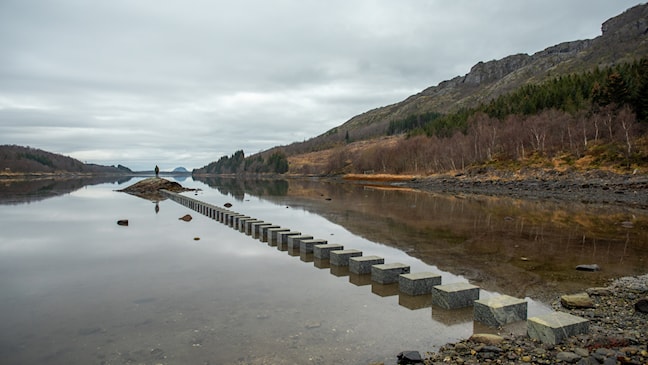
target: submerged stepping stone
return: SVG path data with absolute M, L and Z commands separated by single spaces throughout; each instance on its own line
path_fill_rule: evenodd
M 283 228 L 280 227 L 276 228 L 268 228 L 267 233 L 267 238 L 269 243 L 273 245 L 277 244 L 278 237 L 278 233 L 281 232 L 288 232 L 292 231 L 288 228 Z
M 437 285 L 441 285 L 442 279 L 440 275 L 430 272 L 420 272 L 416 273 L 401 274 L 399 277 L 399 290 L 404 293 L 413 296 L 428 294 L 432 293 L 432 288 Z
M 587 333 L 589 328 L 589 323 L 586 319 L 563 312 L 556 312 L 545 315 L 527 319 L 527 332 L 530 337 L 547 344 L 555 345 L 560 343 L 568 337 L 577 335 Z
M 491 327 L 497 327 L 527 319 L 527 301 L 506 295 L 502 295 L 490 298 L 477 300 L 474 303 L 474 320 L 485 324 Z
M 336 266 L 349 266 L 349 258 L 352 257 L 362 256 L 362 251 L 357 250 L 353 249 L 349 249 L 347 250 L 338 250 L 330 251 L 330 264 Z
M 288 248 L 295 249 L 299 249 L 300 247 L 301 241 L 311 239 L 313 239 L 313 236 L 309 235 L 295 235 L 291 236 L 288 236 L 287 239 Z
M 327 241 L 322 239 L 304 239 L 306 240 L 302 240 L 301 239 L 299 248 L 301 253 L 313 253 L 314 246 L 317 245 L 323 244 L 327 244 Z
M 410 272 L 410 266 L 400 263 L 392 263 L 388 264 L 379 264 L 371 266 L 371 276 L 372 280 L 378 283 L 383 284 L 389 284 L 398 282 L 399 275 L 406 274 Z
M 349 260 L 349 272 L 356 274 L 371 274 L 371 268 L 373 265 L 382 264 L 384 263 L 384 258 L 371 255 L 373 256 L 367 256 L 351 257 Z
M 437 306 L 446 309 L 454 309 L 468 307 L 472 306 L 475 300 L 479 299 L 479 287 L 468 283 L 452 283 L 454 284 L 438 285 L 433 287 L 432 292 L 432 303 Z
M 330 258 L 330 251 L 343 250 L 345 246 L 338 244 L 317 244 L 319 245 L 314 245 L 313 250 L 314 257 L 318 259 L 324 259 L 326 260 Z

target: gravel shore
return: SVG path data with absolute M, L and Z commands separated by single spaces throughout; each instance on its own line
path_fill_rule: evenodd
M 516 172 L 511 172 L 483 169 L 477 169 L 465 173 L 425 177 L 408 182 L 399 184 L 423 190 L 457 194 L 476 194 L 513 197 L 518 198 L 560 201 L 570 201 L 591 204 L 604 204 L 619 205 L 631 208 L 648 209 L 648 175 L 639 173 L 631 174 L 617 174 L 610 172 L 598 170 L 581 172 L 573 171 L 535 170 Z
M 635 309 L 636 302 L 648 299 L 648 274 L 637 277 L 626 277 L 615 280 L 604 288 L 592 288 L 587 291 L 593 303 L 593 308 L 563 308 L 559 297 L 553 303 L 554 310 L 566 312 L 589 320 L 589 333 L 572 337 L 557 345 L 547 345 L 522 335 L 502 334 L 498 337 L 489 337 L 485 340 L 475 337 L 441 347 L 438 352 L 422 355 L 425 364 L 542 364 L 569 363 L 582 365 L 607 364 L 635 364 L 648 365 L 648 315 Z M 599 170 L 586 172 L 543 170 L 522 171 L 518 173 L 479 169 L 460 174 L 428 177 L 397 184 L 427 191 L 465 195 L 470 194 L 501 196 L 534 200 L 574 202 L 599 205 L 608 205 L 641 210 L 648 209 L 648 175 L 635 173 L 623 175 Z
M 589 320 L 589 333 L 571 337 L 559 345 L 549 345 L 533 340 L 526 336 L 502 334 L 499 338 L 490 336 L 487 340 L 469 339 L 441 347 L 437 353 L 428 353 L 423 356 L 425 364 L 480 364 L 484 363 L 505 364 L 544 364 L 567 363 L 584 365 L 591 364 L 648 364 L 648 314 L 635 310 L 635 305 L 639 300 L 648 298 L 648 275 L 636 277 L 628 277 L 617 279 L 605 288 L 592 288 L 587 291 L 593 302 L 593 308 L 584 308 L 568 309 L 562 306 L 559 297 L 553 304 L 555 311 L 563 311 Z

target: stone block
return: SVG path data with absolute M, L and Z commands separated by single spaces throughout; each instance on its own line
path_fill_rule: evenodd
M 349 266 L 349 257 L 355 257 L 362 256 L 362 251 L 357 250 L 353 249 L 349 249 L 347 250 L 334 250 L 329 252 L 330 258 L 329 256 L 331 266 Z
M 429 272 L 419 272 L 417 273 L 401 274 L 398 279 L 399 283 L 399 290 L 404 293 L 413 296 L 428 294 L 432 293 L 432 288 L 437 285 L 441 285 L 441 276 L 437 274 Z
M 301 235 L 301 233 L 296 231 L 285 231 L 283 232 L 277 232 L 277 244 L 283 244 L 287 245 L 288 241 L 288 237 L 292 236 Z
M 327 241 L 322 239 L 305 239 L 300 241 L 300 252 L 304 253 L 308 253 L 312 254 L 313 252 L 314 245 L 325 244 L 327 244 Z
M 300 247 L 301 241 L 306 240 L 313 239 L 313 236 L 307 235 L 294 235 L 292 236 L 288 236 L 287 240 L 288 246 L 289 248 L 298 250 Z
M 473 306 L 473 302 L 479 298 L 479 287 L 468 283 L 452 283 L 454 284 L 438 285 L 433 287 L 432 292 L 432 303 L 437 306 L 446 309 L 455 309 Z
M 268 244 L 275 245 L 277 244 L 277 234 L 280 232 L 288 232 L 292 231 L 288 228 L 282 228 L 278 227 L 280 228 L 268 228 L 267 233 Z
M 555 312 L 540 316 L 527 319 L 527 332 L 530 337 L 547 344 L 555 345 L 560 343 L 568 337 L 588 332 L 589 326 L 588 320 L 577 316 L 562 312 Z
M 261 241 L 266 242 L 270 241 L 269 240 L 269 234 L 268 230 L 274 228 L 281 228 L 280 226 L 270 224 L 272 225 L 264 225 L 260 226 L 260 237 Z
M 527 302 L 523 300 L 506 295 L 498 296 L 474 301 L 474 320 L 492 327 L 497 327 L 527 319 Z
M 314 257 L 320 259 L 327 259 L 327 261 L 330 257 L 330 252 L 332 251 L 339 250 L 343 250 L 345 246 L 338 244 L 327 244 L 323 245 L 314 245 L 313 249 Z
M 256 219 L 252 220 L 247 220 L 245 223 L 244 229 L 244 233 L 247 235 L 253 235 L 254 229 L 254 225 L 256 224 L 265 223 L 264 221 Z
M 253 223 L 252 226 L 251 230 L 253 238 L 254 237 L 258 237 L 260 236 L 262 227 L 273 226 L 273 224 L 268 222 L 262 222 L 258 223 Z
M 371 274 L 371 266 L 379 264 L 384 264 L 384 258 L 371 255 L 373 256 L 367 256 L 351 257 L 349 260 L 349 272 L 356 274 Z
M 371 276 L 372 280 L 378 283 L 382 284 L 386 284 L 397 283 L 399 280 L 399 275 L 406 274 L 410 272 L 410 266 L 400 263 L 391 263 L 389 264 L 379 264 L 371 266 Z

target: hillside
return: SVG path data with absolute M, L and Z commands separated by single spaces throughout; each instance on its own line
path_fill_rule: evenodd
M 73 158 L 34 148 L 14 145 L 0 145 L 0 174 L 37 174 L 44 173 L 48 174 L 61 173 L 90 174 L 123 174 L 132 173 L 132 171 L 126 167 L 120 165 L 116 167 L 112 166 L 105 166 L 93 164 L 85 164 Z
M 345 123 L 305 142 L 294 143 L 280 148 L 289 156 L 329 148 L 351 139 L 360 140 L 385 135 L 390 122 L 431 112 L 449 113 L 488 102 L 500 96 L 515 90 L 524 85 L 539 83 L 564 75 L 585 72 L 626 62 L 631 62 L 648 55 L 648 5 L 644 4 L 634 7 L 619 15 L 604 22 L 601 28 L 602 34 L 594 39 L 570 41 L 549 47 L 532 55 L 524 54 L 511 55 L 502 59 L 478 63 L 472 67 L 469 73 L 440 83 L 394 104 L 374 109 L 353 117 Z

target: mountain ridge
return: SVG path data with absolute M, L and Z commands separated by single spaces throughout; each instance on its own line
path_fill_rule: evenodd
M 450 113 L 463 108 L 473 107 L 507 93 L 529 83 L 537 83 L 575 72 L 583 72 L 624 62 L 630 62 L 648 54 L 648 4 L 640 4 L 604 22 L 601 27 L 601 35 L 591 39 L 567 41 L 546 48 L 531 55 L 521 53 L 508 56 L 498 60 L 479 62 L 473 66 L 467 74 L 443 81 L 403 100 L 386 106 L 378 107 L 353 117 L 342 124 L 308 141 L 313 142 L 320 141 L 324 144 L 329 144 L 333 141 L 343 141 L 350 132 L 357 139 L 364 139 L 383 135 L 390 122 L 410 116 L 430 112 Z

